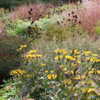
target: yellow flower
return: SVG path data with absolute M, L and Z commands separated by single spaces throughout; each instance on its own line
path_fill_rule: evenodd
M 34 54 L 28 54 L 23 57 L 30 58 L 35 58 L 37 56 Z
M 36 53 L 37 50 L 30 50 L 28 53 L 30 54 L 35 53 Z
M 58 55 L 60 56 L 57 56 L 53 59 L 57 60 L 61 60 L 63 57 L 63 55 Z
M 67 69 L 65 68 L 63 69 L 64 73 Z
M 68 79 L 66 80 L 64 80 L 63 83 L 66 84 L 71 84 L 72 82 L 72 80 Z
M 69 61 L 70 60 L 74 61 L 76 59 L 72 57 L 73 56 L 68 55 L 64 57 Z
M 75 72 L 71 71 L 72 74 Z
M 83 54 L 84 56 L 88 56 L 86 55 L 91 54 L 91 51 L 83 51 L 82 55 Z
M 97 70 L 97 73 L 100 74 L 100 70 Z
M 87 91 L 87 93 L 91 93 L 89 92 L 96 90 L 92 88 L 89 88 Z
M 90 71 L 89 74 L 93 74 L 94 72 L 95 71 Z
M 26 75 L 25 78 L 33 77 L 32 76 L 32 75 Z
M 63 54 L 66 55 L 67 53 L 67 51 L 63 51 Z
M 27 72 L 25 70 L 17 69 L 15 70 L 11 70 L 9 74 L 10 75 L 19 75 L 17 76 L 25 74 Z
M 46 73 L 48 73 L 47 69 L 45 72 Z
M 47 78 L 51 80 L 52 79 L 54 79 L 58 76 L 54 74 L 50 74 L 46 76 L 48 77 Z
M 88 57 L 86 57 L 86 60 L 88 61 L 92 60 Z
M 55 72 L 51 70 L 50 73 L 54 73 Z
M 43 55 L 36 55 L 37 58 L 39 58 Z
M 82 89 L 81 87 L 82 92 L 87 92 L 88 89 L 83 87 Z
M 75 77 L 76 80 L 80 79 L 80 77 Z
M 95 54 L 90 54 L 94 57 L 97 57 L 99 55 Z
M 71 84 L 72 82 L 72 80 L 68 79 L 67 82 L 67 84 Z
M 80 64 L 81 63 L 78 59 L 77 63 Z
M 77 55 L 81 52 L 78 52 L 78 50 L 69 50 L 70 53 L 75 53 L 73 54 Z
M 64 49 L 60 49 L 56 48 L 58 49 L 54 50 L 55 53 L 60 54 L 61 53 L 66 54 L 68 52 Z
M 71 63 L 71 65 L 75 67 L 76 65 L 77 67 L 77 64 Z
M 21 49 L 22 48 L 28 47 L 25 45 L 20 45 Z
M 45 67 L 47 65 L 45 64 L 41 64 L 41 66 Z
M 67 82 L 67 80 L 64 80 L 63 83 L 66 84 Z
M 84 79 L 87 77 L 84 75 L 80 76 Z

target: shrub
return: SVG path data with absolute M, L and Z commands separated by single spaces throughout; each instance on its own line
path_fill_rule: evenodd
M 21 45 L 19 44 L 24 44 L 26 42 L 27 44 L 26 40 L 23 39 L 17 36 L 18 37 L 12 37 L 8 35 L 0 35 L 0 76 L 3 76 L 1 77 L 0 78 L 0 84 L 4 78 L 5 79 L 9 78 L 9 71 L 12 69 L 14 69 L 20 66 L 21 62 L 21 58 L 20 53 L 19 53 L 15 50 Z
M 52 99 L 50 98 L 57 99 L 63 99 L 61 98 L 68 99 L 88 99 L 93 97 L 97 98 L 100 97 L 99 91 L 100 90 L 95 87 L 100 87 L 98 80 L 99 81 L 100 70 L 95 70 L 97 69 L 92 68 L 92 66 L 94 63 L 95 62 L 99 62 L 100 60 L 97 54 L 92 54 L 91 51 L 85 51 L 71 50 L 61 49 L 57 48 L 53 53 L 54 56 L 51 56 L 54 58 L 50 59 L 49 62 L 42 61 L 45 59 L 41 59 L 41 56 L 45 56 L 37 53 L 35 52 L 38 50 L 31 50 L 24 55 L 23 58 L 26 63 L 23 64 L 25 64 L 23 68 L 22 66 L 22 69 L 18 69 L 10 71 L 10 75 L 14 75 L 17 80 L 17 87 L 15 88 L 20 88 L 20 90 L 19 95 L 21 92 L 22 97 L 25 97 L 28 93 L 29 95 L 29 97 L 36 99 Z M 52 62 L 50 62 L 50 60 L 52 60 Z M 91 93 L 95 93 L 95 95 L 93 94 Z
M 85 35 L 80 26 L 76 25 L 78 26 L 74 26 L 74 23 L 72 23 L 69 27 L 67 24 L 63 25 L 59 24 L 61 25 L 57 25 L 57 23 L 55 24 L 50 24 L 46 27 L 45 32 L 48 37 L 48 39 L 53 39 L 54 36 L 56 36 L 56 39 L 59 40 L 59 39 L 62 40 L 66 40 L 67 37 L 73 37 L 78 35 L 82 36 L 86 36 Z M 51 29 L 52 29 L 52 30 L 51 31 Z
M 17 36 L 15 35 L 25 36 L 26 37 L 27 36 L 26 31 L 25 29 L 29 26 L 31 22 L 29 21 L 24 21 L 20 20 L 16 19 L 18 20 L 14 20 L 10 22 L 6 23 L 6 30 L 10 35 L 15 36 L 13 35 Z

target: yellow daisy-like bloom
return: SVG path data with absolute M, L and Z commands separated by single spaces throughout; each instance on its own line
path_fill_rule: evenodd
M 68 79 L 66 80 L 64 80 L 63 83 L 66 84 L 71 84 L 72 82 L 72 80 Z
M 83 88 L 85 87 L 81 88 L 82 93 L 83 92 L 87 92 L 88 90 L 88 88 Z
M 86 56 L 86 60 L 89 61 L 92 59 L 88 57 L 87 58 Z
M 100 74 L 100 70 L 97 70 L 97 73 Z
M 83 54 L 84 56 L 88 56 L 86 55 L 91 54 L 91 51 L 83 51 L 82 55 Z
M 25 45 L 20 45 L 20 48 L 15 50 L 19 51 L 18 52 L 22 50 L 24 48 L 28 46 Z
M 57 60 L 61 60 L 63 57 L 63 55 L 58 55 L 60 56 L 57 56 L 53 59 Z
M 27 72 L 25 70 L 17 69 L 15 70 L 11 70 L 9 74 L 10 75 L 19 75 L 17 76 L 25 74 Z
M 50 73 L 54 73 L 55 72 L 51 70 Z
M 33 77 L 32 76 L 32 75 L 26 75 L 25 78 Z
M 71 65 L 75 67 L 76 65 L 77 67 L 77 64 L 71 63 Z
M 86 76 L 84 75 L 81 76 L 82 79 L 86 79 Z
M 95 71 L 90 71 L 89 74 L 93 74 L 94 72 Z
M 69 50 L 70 53 L 75 53 L 73 54 L 77 55 L 81 53 L 77 51 L 79 50 Z
M 68 79 L 67 82 L 67 84 L 71 84 L 72 82 L 72 80 Z
M 30 54 L 35 53 L 36 53 L 37 50 L 30 50 L 28 53 Z
M 81 63 L 78 59 L 77 63 L 80 64 Z
M 37 56 L 34 54 L 28 54 L 23 57 L 30 58 L 35 58 Z
M 37 58 L 39 58 L 43 55 L 36 55 Z
M 73 56 L 68 55 L 64 57 L 69 61 L 70 60 L 74 61 L 76 59 L 72 57 Z
M 41 66 L 45 67 L 47 65 L 45 64 L 41 64 Z
M 71 71 L 72 74 L 75 72 Z
M 67 69 L 68 68 L 64 68 L 63 71 L 65 72 Z
M 80 77 L 75 77 L 76 80 L 80 79 Z
M 95 91 L 95 89 L 91 88 L 90 87 L 87 91 L 87 93 L 89 93 L 93 91 Z
M 20 45 L 21 48 L 23 48 L 27 47 L 27 45 Z
M 46 73 L 48 73 L 47 69 L 45 72 Z
M 49 80 L 54 79 L 58 76 L 54 74 L 50 74 L 48 75 L 47 76 L 47 77 Z
M 99 55 L 95 54 L 90 54 L 94 57 L 97 57 Z
M 67 51 L 63 51 L 63 54 L 66 55 L 67 53 Z
M 66 49 L 62 49 L 56 48 L 58 49 L 54 50 L 55 53 L 60 54 L 62 53 L 65 54 L 67 53 Z
M 53 51 L 58 54 L 62 53 L 62 49 L 57 48 L 57 49 Z

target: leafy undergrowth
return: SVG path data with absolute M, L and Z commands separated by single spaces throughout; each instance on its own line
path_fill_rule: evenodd
M 58 100 L 65 99 L 63 100 L 76 99 L 74 100 L 81 99 L 86 99 L 90 100 L 93 98 L 100 98 L 100 85 L 99 83 L 100 69 L 92 67 L 96 63 L 100 63 L 100 58 L 98 54 L 94 54 L 90 51 L 86 51 L 72 50 L 60 49 L 58 48 L 51 53 L 53 54 L 52 59 L 50 59 L 45 61 L 42 57 L 45 56 L 38 53 L 37 50 L 31 50 L 22 56 L 23 58 L 23 63 L 21 68 L 15 70 L 11 70 L 9 74 L 14 76 L 13 77 L 15 82 L 14 87 L 15 85 L 15 89 L 18 94 L 19 97 L 24 99 L 25 98 L 32 98 L 36 100 L 42 99 L 43 100 L 49 99 L 50 100 Z M 19 52 L 23 50 L 26 46 L 22 45 L 19 49 L 16 50 Z M 8 87 L 11 87 L 11 85 L 8 85 Z
M 99 7 L 98 3 L 100 3 L 98 0 L 94 1 L 88 1 L 90 2 L 85 1 L 81 4 L 74 5 L 74 4 L 65 5 L 65 4 L 59 7 L 54 7 L 51 3 L 50 5 L 40 4 L 29 5 L 21 6 L 17 9 L 11 13 L 7 15 L 2 8 L 1 10 L 2 11 L 1 16 L 1 23 L 4 24 L 5 28 L 1 27 L 0 34 L 3 34 L 3 32 L 7 33 L 12 36 L 20 35 L 20 37 L 27 38 L 27 40 L 30 40 L 31 44 L 25 45 L 20 45 L 20 48 L 16 48 L 17 52 L 21 54 L 21 63 L 19 67 L 10 71 L 9 75 L 11 75 L 13 79 L 9 79 L 6 83 L 6 80 L 0 91 L 0 100 L 26 100 L 30 99 L 37 100 L 83 100 L 100 99 L 100 67 L 99 69 L 100 61 L 100 45 L 99 30 L 100 32 L 99 23 L 99 11 Z M 24 48 L 28 47 L 30 45 L 32 49 L 27 52 L 23 52 Z M 26 11 L 22 8 L 26 7 Z M 7 51 L 9 47 L 5 47 Z M 19 13 L 20 9 L 23 10 Z M 10 16 L 12 18 L 10 21 Z M 92 10 L 90 9 L 92 6 Z M 16 19 L 18 15 L 18 19 Z

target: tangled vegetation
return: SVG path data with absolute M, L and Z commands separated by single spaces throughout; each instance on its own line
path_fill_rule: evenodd
M 0 76 L 2 76 L 0 79 L 0 83 L 5 83 L 0 85 L 0 100 L 99 100 L 100 98 L 100 57 L 100 9 L 99 11 L 100 5 L 100 1 L 98 0 L 93 1 L 85 0 L 81 3 L 81 2 L 74 3 L 76 2 L 69 3 L 61 2 L 61 1 L 53 3 L 40 3 L 39 0 L 37 4 L 32 4 L 32 3 L 19 6 L 10 11 L 10 13 L 8 9 L 0 8 Z

